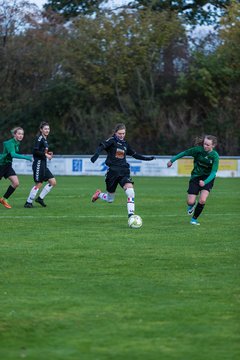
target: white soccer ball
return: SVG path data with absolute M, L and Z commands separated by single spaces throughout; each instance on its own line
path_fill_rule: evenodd
M 130 228 L 140 228 L 142 225 L 142 218 L 138 215 L 132 215 L 128 220 L 128 224 Z

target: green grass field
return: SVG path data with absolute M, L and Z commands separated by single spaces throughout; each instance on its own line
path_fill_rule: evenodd
M 239 276 L 240 179 L 217 179 L 204 211 L 199 219 L 201 226 L 190 226 L 185 203 L 188 178 L 135 178 L 136 212 L 143 217 L 143 228 L 134 230 L 127 227 L 126 198 L 122 190 L 118 188 L 115 203 L 109 204 L 99 201 L 91 203 L 91 196 L 97 187 L 104 188 L 104 179 L 100 177 L 57 177 L 58 185 L 46 198 L 47 208 L 43 208 L 36 204 L 33 209 L 24 209 L 23 206 L 32 184 L 32 178 L 20 175 L 21 184 L 11 199 L 12 210 L 0 207 L 1 241 L 0 263 L 1 269 L 0 308 L 0 359 L 5 360 L 25 359 L 38 360 L 83 360 L 87 359 L 172 360 L 236 360 L 240 358 L 240 324 L 239 311 L 240 307 Z M 9 183 L 3 179 L 0 183 L 0 194 L 4 192 Z

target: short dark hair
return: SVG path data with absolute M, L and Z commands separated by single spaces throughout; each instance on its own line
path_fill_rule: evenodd
M 39 129 L 43 129 L 44 126 L 50 126 L 48 122 L 42 121 L 40 124 Z

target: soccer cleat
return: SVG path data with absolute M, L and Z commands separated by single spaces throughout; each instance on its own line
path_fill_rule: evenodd
M 196 204 L 192 205 L 189 205 L 187 209 L 187 213 L 188 215 L 192 215 L 194 213 L 195 205 Z
M 43 199 L 38 196 L 38 197 L 35 201 L 41 205 L 42 207 L 46 207 L 47 206 L 44 202 Z
M 11 206 L 6 199 L 2 198 L 0 198 L 0 203 L 6 208 L 11 209 Z
M 135 214 L 133 213 L 129 214 L 128 213 L 128 218 L 129 218 Z
M 198 219 L 192 218 L 190 222 L 190 224 L 195 225 L 200 225 L 200 223 L 196 220 Z
M 31 203 L 27 202 L 24 204 L 24 208 L 33 208 L 33 204 Z
M 99 198 L 99 193 L 100 195 L 101 191 L 100 189 L 97 189 L 93 195 L 91 201 L 94 202 Z

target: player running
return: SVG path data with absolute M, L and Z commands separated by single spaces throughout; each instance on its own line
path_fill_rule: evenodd
M 190 222 L 193 225 L 201 225 L 197 220 L 203 210 L 205 204 L 210 192 L 213 187 L 219 163 L 219 157 L 218 153 L 214 149 L 217 144 L 217 137 L 210 135 L 206 135 L 201 138 L 197 138 L 195 141 L 195 146 L 172 157 L 170 161 L 167 164 L 168 168 L 172 166 L 173 162 L 185 156 L 192 156 L 194 159 L 194 167 L 192 171 L 191 176 L 189 183 L 188 194 L 187 198 L 188 210 L 187 208 L 188 215 L 193 215 Z M 197 205 L 196 204 L 196 196 L 200 193 Z
M 50 125 L 46 122 L 42 122 L 39 127 L 40 132 L 35 139 L 35 143 L 33 151 L 34 162 L 33 163 L 33 177 L 35 182 L 35 186 L 31 190 L 27 200 L 24 206 L 26 208 L 33 208 L 33 202 L 39 190 L 44 182 L 48 182 L 43 189 L 40 194 L 35 201 L 43 207 L 47 206 L 44 201 L 45 196 L 49 193 L 56 184 L 56 180 L 47 166 L 47 159 L 51 160 L 53 156 L 53 153 L 48 151 L 49 147 L 47 140 L 47 138 L 50 132 Z
M 102 141 L 96 150 L 95 154 L 91 158 L 91 162 L 95 162 L 98 158 L 102 150 L 106 150 L 107 154 L 106 164 L 109 168 L 106 174 L 106 180 L 105 178 L 107 192 L 105 193 L 98 188 L 92 197 L 92 202 L 95 202 L 99 198 L 109 203 L 113 202 L 115 197 L 115 193 L 118 183 L 123 189 L 127 197 L 127 203 L 128 217 L 134 214 L 135 208 L 134 197 L 135 199 L 135 194 L 133 185 L 134 183 L 130 176 L 130 167 L 126 160 L 126 155 L 130 155 L 136 159 L 148 161 L 155 159 L 155 157 L 153 156 L 146 157 L 135 152 L 125 140 L 126 132 L 126 126 L 121 123 L 116 125 L 113 136 L 106 140 Z
M 3 152 L 0 156 L 0 181 L 4 177 L 5 179 L 9 179 L 11 183 L 4 195 L 0 199 L 0 203 L 6 208 L 10 209 L 11 205 L 8 202 L 9 197 L 10 197 L 19 185 L 19 180 L 12 166 L 12 162 L 13 158 L 22 159 L 29 160 L 27 161 L 32 161 L 31 156 L 19 155 L 19 149 L 20 143 L 23 139 L 24 135 L 24 131 L 22 127 L 16 127 L 10 131 L 12 132 L 13 138 L 4 142 L 3 143 Z

